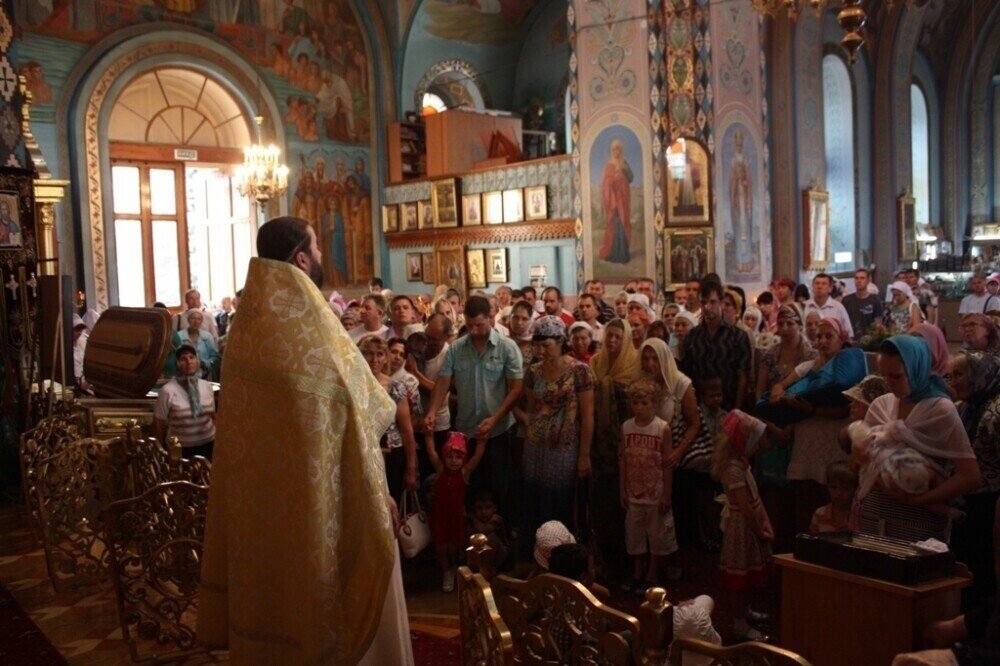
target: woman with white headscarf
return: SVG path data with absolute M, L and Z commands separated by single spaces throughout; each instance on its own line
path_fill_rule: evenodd
M 682 360 L 682 355 L 683 341 L 693 328 L 698 325 L 698 318 L 696 315 L 686 311 L 680 311 L 674 319 L 674 325 L 671 337 L 670 349 L 677 361 Z
M 918 300 L 907 283 L 900 281 L 892 282 L 890 287 L 891 301 L 884 315 L 884 324 L 891 334 L 906 334 L 911 332 L 923 319 Z

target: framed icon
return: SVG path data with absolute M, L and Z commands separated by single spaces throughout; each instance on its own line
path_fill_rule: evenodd
M 524 203 L 523 190 L 519 189 L 504 190 L 502 194 L 503 202 L 503 219 L 504 223 L 516 223 L 524 221 Z
M 20 202 L 17 192 L 9 191 L 0 191 L 0 248 L 8 249 L 21 248 L 23 244 L 23 233 L 20 216 Z
M 816 186 L 803 191 L 803 211 L 804 215 L 802 236 L 803 244 L 804 270 L 825 270 L 830 260 L 830 231 L 829 224 L 830 214 L 829 192 Z
M 482 205 L 484 213 L 484 222 L 489 225 L 498 224 L 502 224 L 504 220 L 503 213 L 503 193 L 499 191 L 483 193 L 482 198 Z
M 457 227 L 459 223 L 459 217 L 457 183 L 457 179 L 452 178 L 431 183 L 432 198 L 435 220 L 435 227 L 442 228 Z
M 388 233 L 400 231 L 399 220 L 399 207 L 396 205 L 383 205 L 382 210 L 383 232 Z
M 477 226 L 483 223 L 481 207 L 481 194 L 468 194 L 462 196 L 463 210 L 462 221 L 463 219 L 463 226 Z
M 433 252 L 421 253 L 421 276 L 424 283 L 429 284 L 435 284 L 436 277 L 436 271 L 435 256 Z
M 404 231 L 413 231 L 418 229 L 418 207 L 416 202 L 408 202 L 400 205 L 401 219 L 401 229 Z
M 507 248 L 495 248 L 486 250 L 486 257 L 487 279 L 489 283 L 505 283 L 508 281 Z
M 716 270 L 714 260 L 715 252 L 713 228 L 683 228 L 681 229 L 666 229 L 665 234 L 665 253 L 667 258 L 665 280 L 668 291 L 675 291 L 685 287 L 687 280 L 693 277 L 701 277 Z
M 418 229 L 429 229 L 434 228 L 435 222 L 434 209 L 431 200 L 423 200 L 417 202 L 418 225 Z
M 469 287 L 473 289 L 478 288 L 485 288 L 487 285 L 487 279 L 485 257 L 485 253 L 483 249 L 468 249 L 466 253 L 467 274 Z
M 437 268 L 437 284 L 458 290 L 461 295 L 466 296 L 467 280 L 467 272 L 464 246 L 435 249 L 435 261 Z
M 668 148 L 667 193 L 667 225 L 711 225 L 711 173 L 709 156 L 706 146 L 699 141 L 689 138 L 679 138 Z
M 897 248 L 899 261 L 918 261 L 918 252 L 916 234 L 915 209 L 915 199 L 908 190 L 898 198 L 897 209 Z
M 525 216 L 525 220 L 540 220 L 547 219 L 548 215 L 547 210 L 547 195 L 546 188 L 543 184 L 542 186 L 529 187 L 524 189 L 524 197 L 527 209 Z

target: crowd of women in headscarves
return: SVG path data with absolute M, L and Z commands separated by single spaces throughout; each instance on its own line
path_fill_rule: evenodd
M 908 303 L 889 306 L 904 333 L 887 339 L 874 355 L 856 348 L 841 322 L 778 293 L 767 293 L 748 306 L 743 291 L 727 286 L 723 302 L 723 320 L 749 337 L 754 369 L 744 402 L 769 427 L 752 464 L 780 543 L 807 527 L 814 510 L 827 502 L 825 469 L 842 460 L 864 470 L 864 443 L 852 442 L 846 427 L 856 420 L 867 424 L 870 441 L 917 452 L 937 480 L 921 494 L 905 493 L 885 475 L 853 503 L 850 527 L 915 541 L 933 538 L 950 545 L 975 573 L 977 595 L 994 589 L 992 528 L 1000 487 L 1000 339 L 995 321 L 988 315 L 966 315 L 962 323 L 964 349 L 951 354 L 941 328 L 920 320 Z M 517 490 L 505 524 L 515 527 L 522 553 L 530 554 L 535 528 L 553 519 L 564 523 L 578 538 L 590 542 L 604 572 L 611 577 L 627 577 L 619 462 L 622 425 L 631 415 L 626 391 L 640 379 L 656 386 L 655 415 L 668 424 L 674 449 L 665 462 L 673 470 L 673 507 L 680 546 L 717 552 L 720 541 L 717 482 L 711 478 L 713 443 L 725 416 L 719 387 L 710 381 L 697 385 L 679 369 L 685 338 L 702 323 L 696 302 L 667 303 L 656 317 L 650 297 L 633 289 L 620 291 L 608 305 L 598 298 L 599 326 L 581 325 L 568 310 L 548 311 L 532 290 L 502 289 L 489 296 L 495 330 L 515 341 L 524 361 L 525 391 L 513 412 L 518 423 L 513 486 Z M 420 334 L 416 339 L 361 343 L 378 377 L 400 404 L 400 417 L 391 436 L 408 445 L 398 464 L 407 486 L 417 486 L 411 455 L 421 427 L 421 395 L 427 388 L 409 371 L 423 361 Z M 463 335 L 462 295 L 442 287 L 433 298 L 412 299 L 415 330 L 434 313 L 447 318 L 449 342 Z M 358 323 L 356 304 L 341 304 L 342 321 L 350 329 Z M 911 318 L 902 326 L 904 306 Z

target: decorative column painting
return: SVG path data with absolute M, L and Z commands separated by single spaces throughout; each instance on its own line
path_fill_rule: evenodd
M 719 263 L 726 282 L 754 286 L 764 286 L 770 278 L 772 264 L 768 153 L 766 141 L 767 109 L 764 98 L 764 56 L 761 37 L 762 26 L 760 17 L 749 3 L 711 3 L 709 24 L 715 49 L 711 64 L 714 84 L 714 104 L 713 125 L 717 253 L 724 260 Z
M 650 55 L 663 52 L 657 38 L 659 21 L 649 21 L 649 0 L 573 0 L 571 30 L 576 39 L 570 68 L 576 67 L 578 101 L 579 137 L 581 189 L 578 193 L 582 211 L 583 265 L 585 275 L 619 285 L 632 276 L 656 274 L 656 238 L 655 229 L 657 205 L 662 209 L 663 195 L 659 192 L 659 204 L 654 204 L 656 188 L 653 175 L 662 159 L 662 143 L 659 153 L 652 147 L 663 118 L 652 95 L 658 81 L 650 70 Z

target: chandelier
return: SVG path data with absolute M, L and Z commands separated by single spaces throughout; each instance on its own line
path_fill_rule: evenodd
M 856 60 L 856 52 L 866 43 L 862 32 L 867 20 L 867 14 L 861 6 L 861 0 L 841 0 L 841 9 L 838 14 L 838 22 L 845 34 L 841 41 L 841 45 L 845 48 L 852 63 Z M 782 10 L 786 12 L 790 19 L 795 20 L 801 9 L 807 6 L 813 9 L 818 17 L 822 15 L 828 6 L 834 0 L 750 0 L 752 4 L 760 13 L 774 16 Z M 925 4 L 927 0 L 903 0 L 903 2 L 919 5 Z M 886 9 L 892 10 L 895 0 L 885 0 Z
M 241 195 L 252 197 L 262 206 L 273 197 L 280 195 L 287 190 L 289 168 L 280 161 L 281 150 L 273 144 L 264 146 L 261 141 L 261 127 L 263 120 L 262 116 L 256 116 L 258 143 L 245 147 L 243 164 L 236 168 L 235 177 L 238 190 Z

